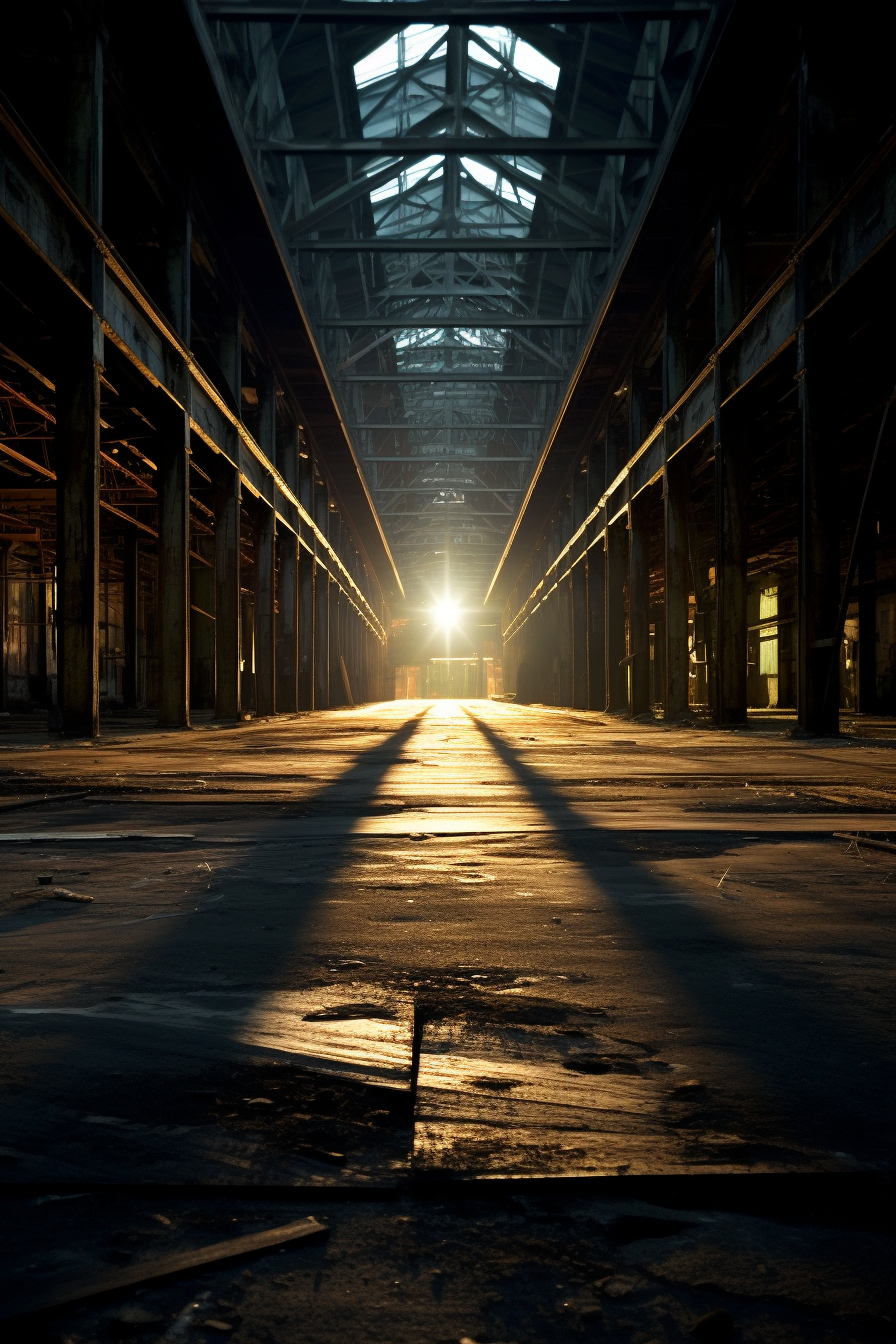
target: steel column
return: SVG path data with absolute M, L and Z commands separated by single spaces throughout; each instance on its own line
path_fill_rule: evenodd
M 606 598 L 606 540 L 603 536 L 599 541 L 589 548 L 587 555 L 587 620 L 588 642 L 588 709 L 602 711 L 607 708 Z
M 168 726 L 188 727 L 190 723 L 189 704 L 190 671 L 189 512 L 189 413 L 178 408 L 166 409 L 165 418 L 169 422 L 164 428 L 159 452 L 158 491 L 159 534 L 158 539 L 158 603 L 157 644 L 159 675 L 159 723 Z
M 57 517 L 58 614 L 57 618 L 58 700 L 65 735 L 91 738 L 99 734 L 98 604 L 100 531 L 99 524 L 100 379 L 103 366 L 103 336 L 99 316 L 84 305 L 67 307 L 56 334 L 55 442 Z
M 279 567 L 280 573 L 279 597 L 277 663 L 278 672 L 277 685 L 277 708 L 279 712 L 295 713 L 299 707 L 298 687 L 299 626 L 298 599 L 298 539 L 292 531 L 284 528 L 278 534 Z
M 814 322 L 807 321 L 799 333 L 798 348 L 801 424 L 799 539 L 798 718 L 803 731 L 823 735 L 839 734 L 839 649 L 835 647 L 840 598 L 840 550 L 833 540 L 839 536 L 838 463 L 839 434 L 834 401 L 834 372 L 829 354 L 830 331 L 825 339 Z
M 871 516 L 866 518 L 858 548 L 858 578 L 859 654 L 859 711 L 864 714 L 876 712 L 878 706 L 877 675 L 877 555 L 876 516 L 872 510 Z
M 689 680 L 688 618 L 691 580 L 688 546 L 687 511 L 689 504 L 689 477 L 688 462 L 684 452 L 666 463 L 664 478 L 664 584 L 665 594 L 664 629 L 665 639 L 663 709 L 664 719 L 669 722 L 679 721 L 687 715 L 689 702 L 688 692 Z
M 124 708 L 136 709 L 138 705 L 138 681 L 139 589 L 139 534 L 135 528 L 129 528 L 124 531 L 123 601 L 124 653 L 123 692 Z
M 256 681 L 256 711 L 261 716 L 273 715 L 276 709 L 275 609 L 276 516 L 273 508 L 259 500 L 260 513 L 256 527 L 255 659 Z
M 330 636 L 329 625 L 330 603 L 330 579 L 328 571 L 319 562 L 315 561 L 314 594 L 314 708 L 328 708 L 330 703 L 329 694 L 329 656 Z
M 716 389 L 715 414 L 715 610 L 714 662 L 710 698 L 715 720 L 720 725 L 745 724 L 747 717 L 747 603 L 748 479 L 747 444 L 742 425 L 742 405 L 736 397 L 721 407 L 720 366 L 715 367 Z
M 605 569 L 606 655 L 607 709 L 612 712 L 625 713 L 629 710 L 628 693 L 626 630 L 626 592 L 628 573 L 628 539 L 625 520 L 618 520 L 607 528 L 606 565 Z
M 575 708 L 586 709 L 588 705 L 587 577 L 586 570 L 587 560 L 583 559 L 573 568 L 571 576 L 572 630 L 573 681 L 573 694 L 572 703 Z
M 219 719 L 234 719 L 240 716 L 242 706 L 241 693 L 241 626 L 240 559 L 241 486 L 238 469 L 223 461 L 218 470 L 216 498 L 215 555 L 216 600 L 215 607 L 215 717 Z
M 628 599 L 628 680 L 630 714 L 635 718 L 650 711 L 649 682 L 649 500 L 645 491 L 628 506 L 629 568 Z
M 304 546 L 300 546 L 298 552 L 298 629 L 299 651 L 298 674 L 298 707 L 302 710 L 309 710 L 315 707 L 314 692 L 315 644 L 314 619 L 316 607 L 315 596 L 315 559 Z

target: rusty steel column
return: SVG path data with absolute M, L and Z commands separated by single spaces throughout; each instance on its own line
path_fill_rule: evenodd
M 98 650 L 100 403 L 100 377 L 103 367 L 103 337 L 99 315 L 84 305 L 67 306 L 55 335 L 55 456 L 57 476 L 57 609 L 58 702 L 65 735 L 92 738 L 99 735 L 99 655 Z
M 314 601 L 314 708 L 330 708 L 330 590 L 331 582 L 328 567 L 329 557 L 319 540 L 315 544 L 316 552 L 321 558 L 315 560 Z M 329 496 L 326 484 L 321 480 L 313 479 L 313 517 L 319 531 L 325 538 L 329 536 Z
M 574 635 L 572 605 L 573 601 L 571 575 L 562 580 L 556 591 L 558 675 L 557 680 L 557 704 L 571 707 L 573 703 L 574 680 Z
M 606 602 L 606 568 L 605 559 L 606 537 L 602 536 L 587 551 L 587 626 L 588 648 L 588 709 L 603 711 L 607 708 Z
M 315 601 L 315 557 L 301 544 L 298 549 L 298 698 L 298 707 L 302 710 L 314 709 L 314 673 L 315 659 L 314 654 L 315 642 L 314 627 Z
M 605 574 L 607 710 L 611 712 L 625 713 L 629 710 L 628 693 L 626 630 L 626 591 L 628 575 L 628 541 L 625 516 L 608 525 Z
M 737 397 L 721 406 L 720 365 L 715 366 L 716 390 L 715 415 L 715 624 L 714 675 L 710 698 L 716 724 L 722 725 L 745 724 L 747 719 L 747 601 L 748 479 L 747 446 L 740 422 Z
M 256 709 L 259 716 L 270 716 L 276 712 L 275 608 L 275 574 L 276 516 L 273 508 L 259 499 L 258 504 L 260 512 L 256 528 L 255 658 L 256 678 Z
M 330 703 L 329 694 L 330 670 L 329 662 L 330 642 L 329 618 L 330 614 L 330 592 L 331 582 L 328 570 L 321 564 L 315 560 L 314 601 L 315 610 L 314 617 L 314 708 L 329 708 Z
M 69 32 L 64 37 L 67 56 L 64 69 L 60 71 L 63 105 L 62 126 L 64 137 L 62 148 L 62 169 L 72 189 L 97 222 L 102 223 L 103 205 L 104 54 L 102 37 L 97 27 L 76 10 L 71 16 Z
M 123 698 L 125 708 L 136 709 L 138 705 L 138 678 L 139 592 L 139 534 L 135 528 L 127 528 L 124 533 L 124 566 L 123 601 L 124 649 Z
M 571 575 L 573 665 L 573 706 L 580 709 L 587 709 L 588 703 L 587 578 L 586 573 L 587 559 L 582 559 L 573 567 Z
M 241 712 L 241 619 L 240 564 L 241 488 L 239 470 L 223 460 L 218 469 L 216 485 L 215 556 L 215 718 L 220 719 L 237 719 Z
M 665 640 L 663 711 L 664 719 L 669 722 L 679 721 L 687 715 L 689 702 L 688 692 L 689 676 L 688 622 L 691 579 L 688 545 L 687 511 L 689 503 L 689 464 L 683 452 L 666 463 L 664 478 L 664 586 L 665 590 L 664 615 Z
M 634 718 L 650 711 L 649 694 L 649 503 L 645 492 L 628 505 L 629 531 L 628 637 L 628 673 L 629 711 Z
M 189 727 L 189 645 L 190 623 L 189 560 L 189 413 L 179 408 L 165 409 L 161 443 L 159 447 L 158 496 L 159 535 L 158 540 L 158 608 L 157 641 L 159 660 L 159 723 L 166 726 Z
M 280 577 L 277 658 L 277 707 L 279 712 L 295 713 L 299 707 L 298 690 L 299 623 L 298 618 L 298 559 L 299 545 L 297 535 L 284 527 L 278 534 L 279 565 Z
M 817 320 L 808 320 L 798 334 L 798 355 L 802 428 L 800 464 L 799 537 L 798 721 L 802 729 L 812 734 L 835 735 L 839 734 L 840 658 L 836 635 L 840 601 L 840 554 L 835 541 L 839 534 L 839 420 L 835 399 L 836 378 L 830 351 L 831 332 L 818 331 Z

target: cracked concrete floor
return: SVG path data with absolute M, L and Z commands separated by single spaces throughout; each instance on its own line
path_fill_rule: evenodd
M 865 1338 L 887 1314 L 861 1306 L 880 1232 L 826 1228 L 853 1276 L 843 1304 L 769 1287 L 737 1238 L 772 1238 L 788 1275 L 822 1255 L 819 1227 L 778 1236 L 778 1222 L 715 1211 L 723 1190 L 761 1187 L 779 1219 L 778 1192 L 831 1182 L 828 1204 L 868 1203 L 891 1164 L 892 1033 L 887 1011 L 896 862 L 888 850 L 836 838 L 836 833 L 890 834 L 896 756 L 892 745 L 792 741 L 773 731 L 713 732 L 483 702 L 410 702 L 220 729 L 2 751 L 0 775 L 10 802 L 28 803 L 46 791 L 87 795 L 0 815 L 0 969 L 4 1089 L 0 1157 L 6 1190 L 28 1235 L 6 1262 L 10 1290 L 30 1293 L 72 1271 L 29 1242 L 63 1205 L 27 1200 L 87 1190 L 241 1187 L 240 1218 L 253 1189 L 411 1200 L 403 1219 L 378 1205 L 328 1205 L 329 1247 L 285 1251 L 298 1277 L 280 1289 L 290 1325 L 268 1299 L 235 1324 L 242 1339 L 550 1339 L 598 1325 L 630 1340 L 677 1339 L 708 1290 L 804 1313 L 770 1328 L 751 1310 L 737 1317 L 745 1338 Z M 445 1264 L 470 1290 L 451 1314 L 452 1293 L 349 1290 L 364 1323 L 339 1334 L 337 1301 L 307 1287 L 304 1260 L 337 1254 L 354 1284 L 400 1253 L 416 1264 L 442 1219 L 466 1230 Z M 642 1241 L 688 1269 L 680 1283 L 619 1246 L 608 1182 L 684 1181 L 701 1190 L 700 1228 Z M 547 1212 L 573 1237 L 592 1227 L 591 1261 L 570 1273 L 560 1232 L 506 1295 L 498 1285 L 527 1264 L 527 1223 Z M 544 1194 L 501 1195 L 500 1213 L 459 1192 L 484 1179 L 494 1191 L 541 1180 Z M 102 1216 L 76 1235 L 86 1276 L 103 1263 Z M 603 1286 L 591 1263 L 612 1265 L 615 1287 Z M 584 1202 L 567 1183 L 598 1180 Z M 510 1300 L 509 1316 L 475 1294 Z M 440 1215 L 428 1191 L 448 1189 Z

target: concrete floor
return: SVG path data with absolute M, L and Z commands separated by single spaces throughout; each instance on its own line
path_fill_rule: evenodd
M 552 1340 L 594 1329 L 637 1344 L 683 1338 L 705 1309 L 726 1308 L 746 1340 L 883 1339 L 889 1314 L 885 1243 L 875 1209 L 892 1161 L 893 1040 L 888 1008 L 896 853 L 849 835 L 896 839 L 896 751 L 884 735 L 822 742 L 790 738 L 779 721 L 731 733 L 484 701 L 398 702 L 185 733 L 126 733 L 83 744 L 5 742 L 0 749 L 0 961 L 3 1097 L 0 1155 L 9 1228 L 4 1259 L 9 1302 L 35 1302 L 64 1280 L 90 1280 L 116 1249 L 139 1260 L 167 1247 L 313 1213 L 333 1229 L 327 1246 L 294 1248 L 213 1278 L 204 1301 L 239 1340 Z M 145 1338 L 202 1338 L 200 1289 L 190 1281 L 147 1291 L 158 1319 Z M 88 1340 L 128 1330 L 121 1301 L 55 1316 L 46 1338 Z

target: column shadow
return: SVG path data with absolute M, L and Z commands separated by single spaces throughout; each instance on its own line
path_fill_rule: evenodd
M 551 782 L 525 762 L 495 730 L 467 708 L 466 712 L 497 755 L 556 824 L 555 841 L 589 878 L 681 997 L 676 1013 L 685 1005 L 699 1013 L 709 1038 L 740 1062 L 744 1086 L 758 1088 L 757 1110 L 774 1108 L 794 1133 L 842 1156 L 851 1154 L 876 1164 L 887 1161 L 893 1149 L 889 1102 L 895 1071 L 884 1040 L 873 1036 L 837 1006 L 849 1007 L 833 986 L 820 980 L 817 999 L 811 1002 L 757 947 L 747 945 L 732 928 L 681 896 L 680 883 L 675 886 L 676 899 L 625 901 L 621 888 L 636 872 L 639 896 L 671 897 L 673 887 L 622 846 L 658 835 L 655 831 L 617 833 L 597 826 L 583 830 L 581 817 Z
M 399 1167 L 408 1150 L 409 1095 L 386 1047 L 353 1070 L 315 1076 L 306 1054 L 293 1054 L 254 1031 L 258 1008 L 278 997 L 277 1030 L 290 1032 L 289 993 L 310 990 L 322 994 L 324 1030 L 331 1001 L 342 995 L 350 1007 L 342 1017 L 388 1021 L 412 1015 L 381 1001 L 365 1004 L 365 967 L 329 972 L 314 934 L 325 896 L 359 840 L 352 831 L 356 816 L 369 810 L 379 787 L 431 707 L 425 706 L 384 740 L 363 751 L 341 775 L 300 805 L 322 814 L 332 807 L 346 824 L 322 838 L 288 835 L 289 818 L 240 819 L 240 829 L 254 829 L 254 844 L 235 847 L 230 864 L 213 872 L 213 891 L 168 924 L 134 922 L 132 952 L 121 937 L 122 952 L 111 977 L 101 942 L 119 938 L 118 927 L 98 932 L 98 961 L 76 943 L 88 977 L 95 974 L 96 993 L 78 993 L 75 1011 L 4 1014 L 8 1037 L 5 1063 L 22 1076 L 7 1097 L 0 1141 L 40 1159 L 14 1172 L 14 1178 L 48 1180 L 183 1181 L 251 1183 L 282 1182 L 291 1162 L 308 1157 L 308 1181 L 338 1179 L 346 1133 L 387 1170 Z M 191 859 L 228 851 L 212 837 L 184 849 Z M 174 857 L 169 848 L 145 853 L 146 870 L 160 869 Z M 303 1028 L 301 1007 L 294 1021 L 297 1042 L 322 1027 Z M 148 950 L 140 928 L 154 931 L 159 940 Z M 270 846 L 282 834 L 287 855 Z M 356 1081 L 367 1069 L 370 1085 Z

